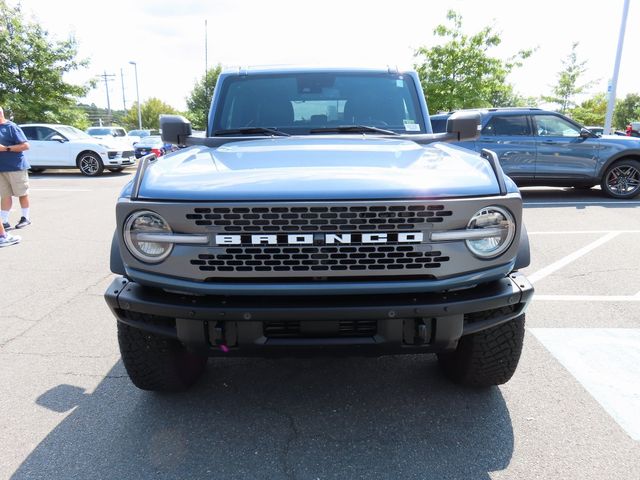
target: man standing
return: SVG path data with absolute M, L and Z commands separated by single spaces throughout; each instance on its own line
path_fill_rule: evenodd
M 10 228 L 9 215 L 12 205 L 12 196 L 18 196 L 22 210 L 21 218 L 15 227 L 22 228 L 31 224 L 29 213 L 29 199 L 28 195 L 29 183 L 27 170 L 29 166 L 22 152 L 30 148 L 26 138 L 20 127 L 5 118 L 3 109 L 0 107 L 0 211 L 3 226 L 5 230 Z

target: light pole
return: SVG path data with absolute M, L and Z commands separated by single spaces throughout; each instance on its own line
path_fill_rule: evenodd
M 128 62 L 134 66 L 135 73 L 136 87 L 137 104 L 138 114 L 138 123 L 139 129 L 142 129 L 141 110 L 140 100 L 139 93 L 138 82 L 137 63 L 133 61 Z
M 619 34 L 618 45 L 616 53 L 613 76 L 608 94 L 609 95 L 604 128 L 604 134 L 611 134 L 612 117 L 615 105 L 616 91 L 620 66 L 622 51 L 623 46 L 629 7 L 629 0 L 624 0 L 622 19 Z

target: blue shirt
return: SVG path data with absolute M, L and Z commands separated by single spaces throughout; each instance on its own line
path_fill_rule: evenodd
M 24 143 L 28 141 L 21 128 L 12 122 L 7 121 L 4 123 L 0 124 L 0 145 L 4 145 L 6 147 Z M 23 152 L 12 152 L 0 151 L 0 172 L 17 171 L 29 169 L 29 164 L 24 156 Z

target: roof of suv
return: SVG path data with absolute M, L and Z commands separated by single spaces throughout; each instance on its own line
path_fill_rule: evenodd
M 302 65 L 264 65 L 260 66 L 244 66 L 228 67 L 224 68 L 222 73 L 231 75 L 235 74 L 240 75 L 244 75 L 270 73 L 303 73 L 307 72 L 311 73 L 318 72 L 365 72 L 388 73 L 399 73 L 402 71 L 412 70 L 410 69 L 401 70 L 396 66 L 388 65 L 366 66 L 340 66 Z
M 49 127 L 53 128 L 60 127 L 70 127 L 70 125 L 63 124 L 59 124 L 39 123 L 24 123 L 19 125 L 22 127 Z

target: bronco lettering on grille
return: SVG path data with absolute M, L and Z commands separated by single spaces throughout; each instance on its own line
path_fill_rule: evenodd
M 243 244 L 258 245 L 262 244 L 273 245 L 321 245 L 344 244 L 374 244 L 397 243 L 421 243 L 423 240 L 423 232 L 402 232 L 400 233 L 368 233 L 346 234 L 326 234 L 322 233 L 308 234 L 286 234 L 282 235 L 270 234 L 238 235 L 215 235 L 215 241 L 216 245 L 239 245 Z

